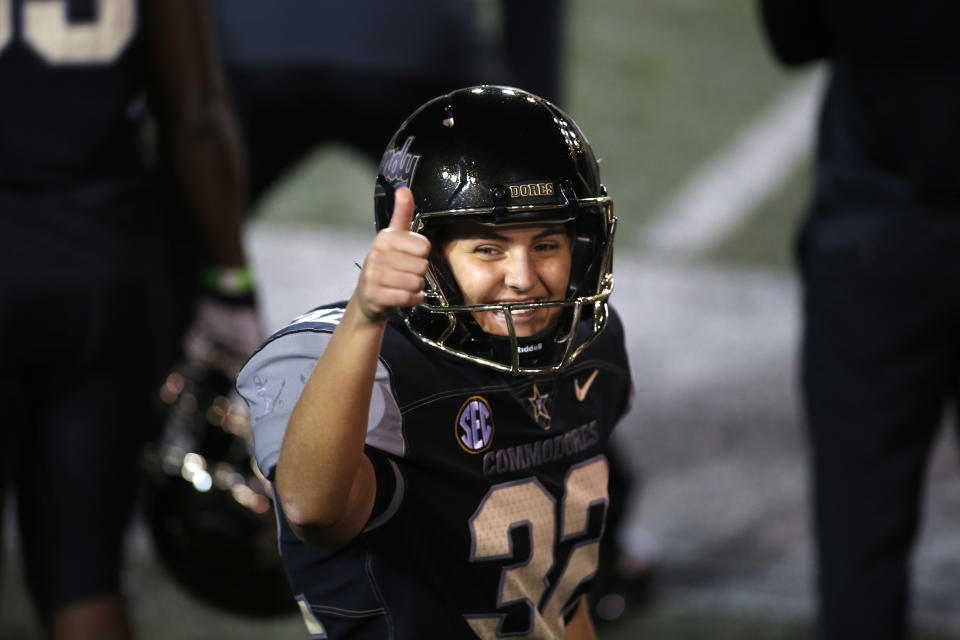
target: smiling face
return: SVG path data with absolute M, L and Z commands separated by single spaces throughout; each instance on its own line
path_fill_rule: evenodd
M 565 226 L 561 223 L 489 226 L 473 223 L 463 223 L 452 227 L 442 248 L 466 305 L 554 301 L 565 299 L 570 275 L 572 248 Z M 561 312 L 561 306 L 512 311 L 512 320 L 518 337 L 529 337 L 547 328 Z M 510 335 L 504 313 L 492 312 L 473 312 L 474 318 L 482 330 L 493 335 Z

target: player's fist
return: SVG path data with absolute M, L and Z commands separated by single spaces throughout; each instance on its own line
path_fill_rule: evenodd
M 261 346 L 265 336 L 253 300 L 241 302 L 236 301 L 228 302 L 204 295 L 198 302 L 193 321 L 183 339 L 184 354 L 191 363 L 206 365 L 219 369 L 231 380 L 235 380 L 243 364 L 249 356 Z
M 383 321 L 398 308 L 415 306 L 424 300 L 424 279 L 428 266 L 428 258 L 431 247 L 428 238 L 409 230 L 413 219 L 414 203 L 412 192 L 407 187 L 399 187 L 394 194 L 394 208 L 389 226 L 378 233 L 365 259 L 357 287 L 356 298 L 365 317 L 372 321 Z

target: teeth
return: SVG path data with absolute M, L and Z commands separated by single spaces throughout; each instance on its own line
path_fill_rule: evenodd
M 514 319 L 526 317 L 531 315 L 535 313 L 536 309 L 526 309 L 528 310 L 516 311 L 511 312 Z M 506 313 L 504 312 L 493 312 L 498 318 L 505 319 Z

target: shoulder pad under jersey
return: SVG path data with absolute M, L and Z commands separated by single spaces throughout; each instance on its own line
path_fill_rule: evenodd
M 268 342 L 283 335 L 301 331 L 311 331 L 334 332 L 345 312 L 346 301 L 340 301 L 315 308 L 295 318 L 291 323 L 277 331 L 269 338 Z

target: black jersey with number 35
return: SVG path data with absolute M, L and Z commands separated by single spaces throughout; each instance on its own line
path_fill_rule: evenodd
M 139 0 L 0 0 L 0 188 L 65 188 L 82 183 L 139 178 L 143 173 L 139 142 L 144 113 L 141 98 L 145 90 L 144 60 L 138 36 Z
M 563 628 L 595 574 L 607 500 L 608 467 L 604 453 L 611 430 L 629 407 L 631 383 L 620 320 L 614 312 L 604 333 L 562 375 L 515 377 L 485 369 L 425 347 L 395 319 L 387 326 L 371 403 L 366 450 L 377 472 L 377 501 L 369 523 L 357 538 L 336 550 L 313 547 L 296 538 L 280 513 L 282 558 L 313 638 L 405 639 L 440 638 L 562 638 Z M 272 474 L 290 411 L 343 312 L 342 305 L 315 309 L 276 334 L 246 365 L 237 386 L 250 405 L 258 460 L 265 473 Z
M 161 264 L 165 258 L 165 213 L 159 205 L 152 176 L 156 173 L 143 138 L 145 120 L 144 97 L 151 80 L 145 48 L 144 4 L 139 0 L 0 0 L 0 241 L 0 265 L 9 272 L 43 269 L 43 277 L 76 283 L 117 282 Z

